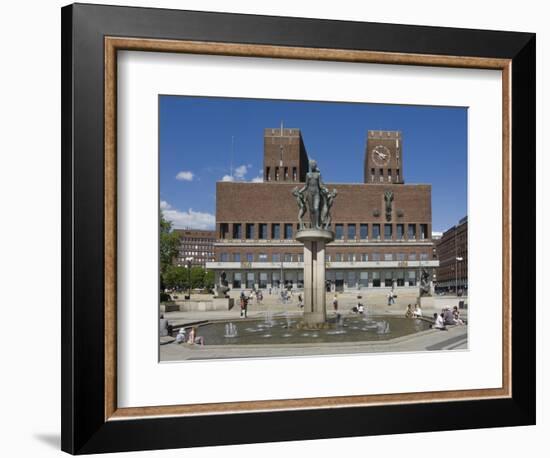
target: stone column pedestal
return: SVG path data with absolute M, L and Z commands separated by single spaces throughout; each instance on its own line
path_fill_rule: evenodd
M 302 229 L 296 233 L 296 239 L 304 244 L 304 309 L 303 320 L 306 325 L 316 325 L 326 322 L 326 310 L 325 267 L 325 245 L 334 240 L 334 232 L 320 229 Z

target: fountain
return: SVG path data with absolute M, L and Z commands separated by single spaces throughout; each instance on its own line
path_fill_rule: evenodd
M 229 338 L 233 338 L 238 337 L 238 333 L 237 326 L 233 323 L 226 323 L 225 326 L 225 332 L 224 337 Z
M 304 244 L 304 305 L 303 320 L 306 327 L 316 328 L 320 327 L 327 322 L 326 309 L 325 272 L 325 245 L 334 240 L 334 233 L 330 230 L 331 220 L 330 210 L 337 193 L 336 189 L 331 192 L 324 185 L 316 161 L 312 160 L 309 163 L 309 171 L 306 176 L 305 184 L 301 189 L 295 188 L 292 192 L 296 198 L 299 209 L 298 217 L 299 223 L 299 229 L 296 235 L 296 239 Z M 307 228 L 304 223 L 303 217 L 308 211 L 310 222 Z

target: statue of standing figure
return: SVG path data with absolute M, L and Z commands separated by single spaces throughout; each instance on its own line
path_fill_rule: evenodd
M 330 192 L 323 182 L 320 171 L 315 160 L 309 160 L 309 171 L 306 175 L 305 184 L 301 189 L 295 188 L 291 193 L 296 197 L 299 209 L 298 219 L 301 231 L 305 226 L 303 220 L 306 210 L 309 214 L 310 224 L 310 228 L 315 229 L 329 229 L 332 220 L 330 212 L 334 199 L 337 195 L 337 191 Z

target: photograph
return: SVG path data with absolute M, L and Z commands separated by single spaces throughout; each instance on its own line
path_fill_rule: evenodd
M 159 303 L 149 305 L 159 308 L 159 360 L 165 362 L 217 359 L 294 357 L 379 353 L 468 351 L 468 310 L 478 304 L 468 302 L 468 107 L 214 97 L 162 94 L 158 95 L 159 211 Z

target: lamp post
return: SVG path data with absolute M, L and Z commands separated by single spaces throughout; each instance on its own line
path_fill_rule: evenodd
M 189 291 L 188 298 L 190 301 L 191 297 L 191 269 L 193 257 L 187 257 L 186 260 L 186 266 L 188 270 L 188 287 Z

